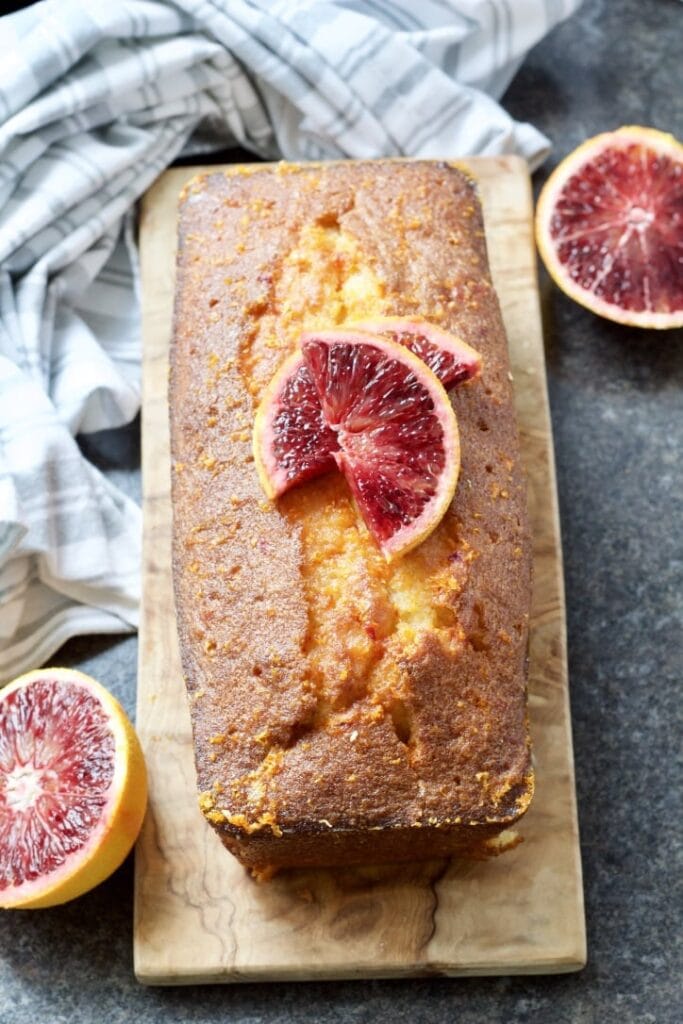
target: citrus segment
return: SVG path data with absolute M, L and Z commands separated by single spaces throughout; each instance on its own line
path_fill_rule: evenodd
M 256 413 L 253 437 L 254 458 L 261 485 L 270 498 L 277 497 L 289 489 L 335 468 L 333 453 L 338 448 L 336 436 L 325 423 L 318 395 L 301 353 L 297 351 L 281 368 L 267 389 Z
M 537 206 L 536 233 L 539 249 L 547 269 L 562 290 L 592 311 L 615 321 L 641 327 L 668 328 L 683 325 L 683 146 L 670 135 L 651 129 L 633 126 L 595 136 L 579 147 L 556 168 L 542 190 Z
M 426 320 L 417 318 L 389 317 L 380 317 L 375 319 L 357 323 L 352 326 L 364 332 L 380 335 L 406 347 L 425 363 L 434 372 L 445 388 L 449 388 L 472 378 L 480 372 L 482 363 L 480 354 L 455 335 L 445 331 Z
M 336 435 L 338 449 L 332 455 L 348 481 L 362 517 L 388 561 L 418 545 L 439 524 L 455 492 L 460 464 L 459 439 L 456 418 L 445 390 L 432 371 L 406 348 L 368 333 L 341 331 L 306 333 L 302 336 L 302 352 L 318 394 L 326 423 Z
M 74 670 L 45 669 L 23 675 L 0 691 L 0 906 L 22 908 L 51 906 L 79 896 L 109 876 L 127 855 L 140 829 L 146 805 L 147 790 L 144 760 L 137 737 L 121 706 L 98 682 Z

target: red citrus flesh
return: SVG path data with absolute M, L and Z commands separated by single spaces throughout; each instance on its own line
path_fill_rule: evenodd
M 102 709 L 94 697 L 73 686 L 60 686 L 52 680 L 41 680 L 29 690 L 14 691 L 0 706 L 0 767 L 4 782 L 0 799 L 0 889 L 34 879 L 63 864 L 68 855 L 85 844 L 104 807 L 113 776 L 113 737 Z
M 115 869 L 129 850 L 141 824 L 146 798 L 144 763 L 130 725 L 118 703 L 94 681 L 76 672 L 55 669 L 24 676 L 0 693 L 0 906 L 49 906 L 85 892 Z M 135 769 L 136 793 L 127 801 L 131 763 Z
M 267 390 L 256 415 L 254 434 L 254 453 L 261 483 L 269 497 L 275 498 L 291 488 L 323 474 L 335 468 L 334 452 L 338 449 L 336 435 L 325 422 L 317 392 L 301 352 L 297 352 L 283 366 Z
M 391 559 L 419 544 L 437 525 L 453 497 L 459 470 L 459 442 L 456 419 L 445 391 L 433 372 L 411 352 L 385 339 L 358 332 L 340 331 L 307 333 L 302 336 L 302 353 L 317 391 L 326 423 L 335 432 L 339 449 L 332 454 L 348 482 L 363 519 L 385 556 Z
M 354 327 L 364 332 L 380 335 L 406 347 L 429 366 L 446 389 L 475 377 L 481 370 L 482 360 L 480 354 L 456 336 L 439 328 L 428 321 L 418 318 L 380 317 L 375 319 L 356 323 Z
M 288 490 L 335 468 L 335 454 L 339 449 L 336 433 L 327 426 L 316 390 L 302 354 L 298 351 L 284 364 L 267 390 L 257 413 L 254 434 L 254 454 L 261 484 L 270 498 L 278 497 Z M 430 368 L 446 388 L 475 377 L 481 370 L 482 361 L 479 353 L 455 336 L 420 318 L 380 317 L 353 326 L 351 333 L 358 332 L 384 337 L 409 349 Z
M 562 162 L 548 181 L 538 201 L 537 232 L 539 248 L 550 273 L 567 294 L 599 314 L 631 325 L 662 328 L 683 325 L 683 146 L 662 132 L 633 126 L 599 136 L 586 142 Z

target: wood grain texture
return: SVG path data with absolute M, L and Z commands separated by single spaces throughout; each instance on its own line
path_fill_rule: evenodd
M 462 163 L 478 178 L 483 202 L 491 267 L 509 339 L 524 463 L 528 473 L 535 574 L 531 627 L 529 705 L 538 786 L 531 809 L 520 824 L 525 843 L 510 853 L 487 863 L 432 862 L 420 865 L 292 872 L 264 884 L 254 883 L 221 844 L 198 810 L 189 717 L 177 648 L 171 575 L 171 523 L 167 388 L 178 194 L 186 180 L 203 167 L 168 170 L 144 198 L 141 225 L 144 369 L 143 410 L 144 554 L 137 721 L 150 775 L 150 807 L 136 853 L 135 968 L 139 981 L 152 984 L 415 975 L 458 975 L 562 972 L 580 969 L 585 963 L 585 933 L 566 663 L 562 564 L 553 454 L 531 222 L 531 193 L 526 165 L 517 157 L 470 158 Z

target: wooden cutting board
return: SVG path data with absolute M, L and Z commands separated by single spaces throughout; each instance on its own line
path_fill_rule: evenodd
M 491 266 L 509 338 L 524 462 L 528 473 L 535 560 L 530 659 L 530 717 L 537 777 L 536 798 L 520 826 L 525 842 L 512 852 L 487 863 L 432 862 L 413 866 L 293 872 L 265 884 L 254 883 L 220 843 L 197 809 L 190 725 L 177 647 L 171 577 L 171 525 L 167 385 L 173 287 L 177 196 L 185 181 L 201 168 L 178 168 L 164 173 L 143 200 L 141 225 L 144 367 L 143 427 L 144 555 L 137 718 L 150 776 L 150 806 L 136 854 L 135 969 L 139 981 L 152 984 L 415 975 L 455 975 L 563 972 L 579 969 L 585 964 L 585 932 L 567 681 L 562 566 L 554 465 L 532 232 L 530 184 L 525 164 L 516 157 L 468 159 L 464 164 L 478 178 L 483 202 Z

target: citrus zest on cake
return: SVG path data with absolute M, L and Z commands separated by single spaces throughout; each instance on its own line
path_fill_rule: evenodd
M 255 169 L 249 174 L 220 172 L 194 179 L 182 194 L 171 387 L 172 460 L 184 469 L 173 474 L 174 576 L 181 652 L 188 691 L 205 695 L 191 704 L 201 808 L 227 847 L 257 875 L 282 867 L 408 860 L 444 855 L 488 856 L 518 841 L 509 828 L 528 806 L 534 788 L 526 716 L 526 668 L 531 550 L 503 324 L 488 273 L 481 213 L 472 181 L 445 164 L 380 162 Z M 450 393 L 460 429 L 462 463 L 458 488 L 438 527 L 417 548 L 388 564 L 358 514 L 347 483 L 339 472 L 318 476 L 271 501 L 264 499 L 250 446 L 254 416 L 266 388 L 304 334 L 380 317 L 422 318 L 461 339 L 484 358 L 481 374 Z

